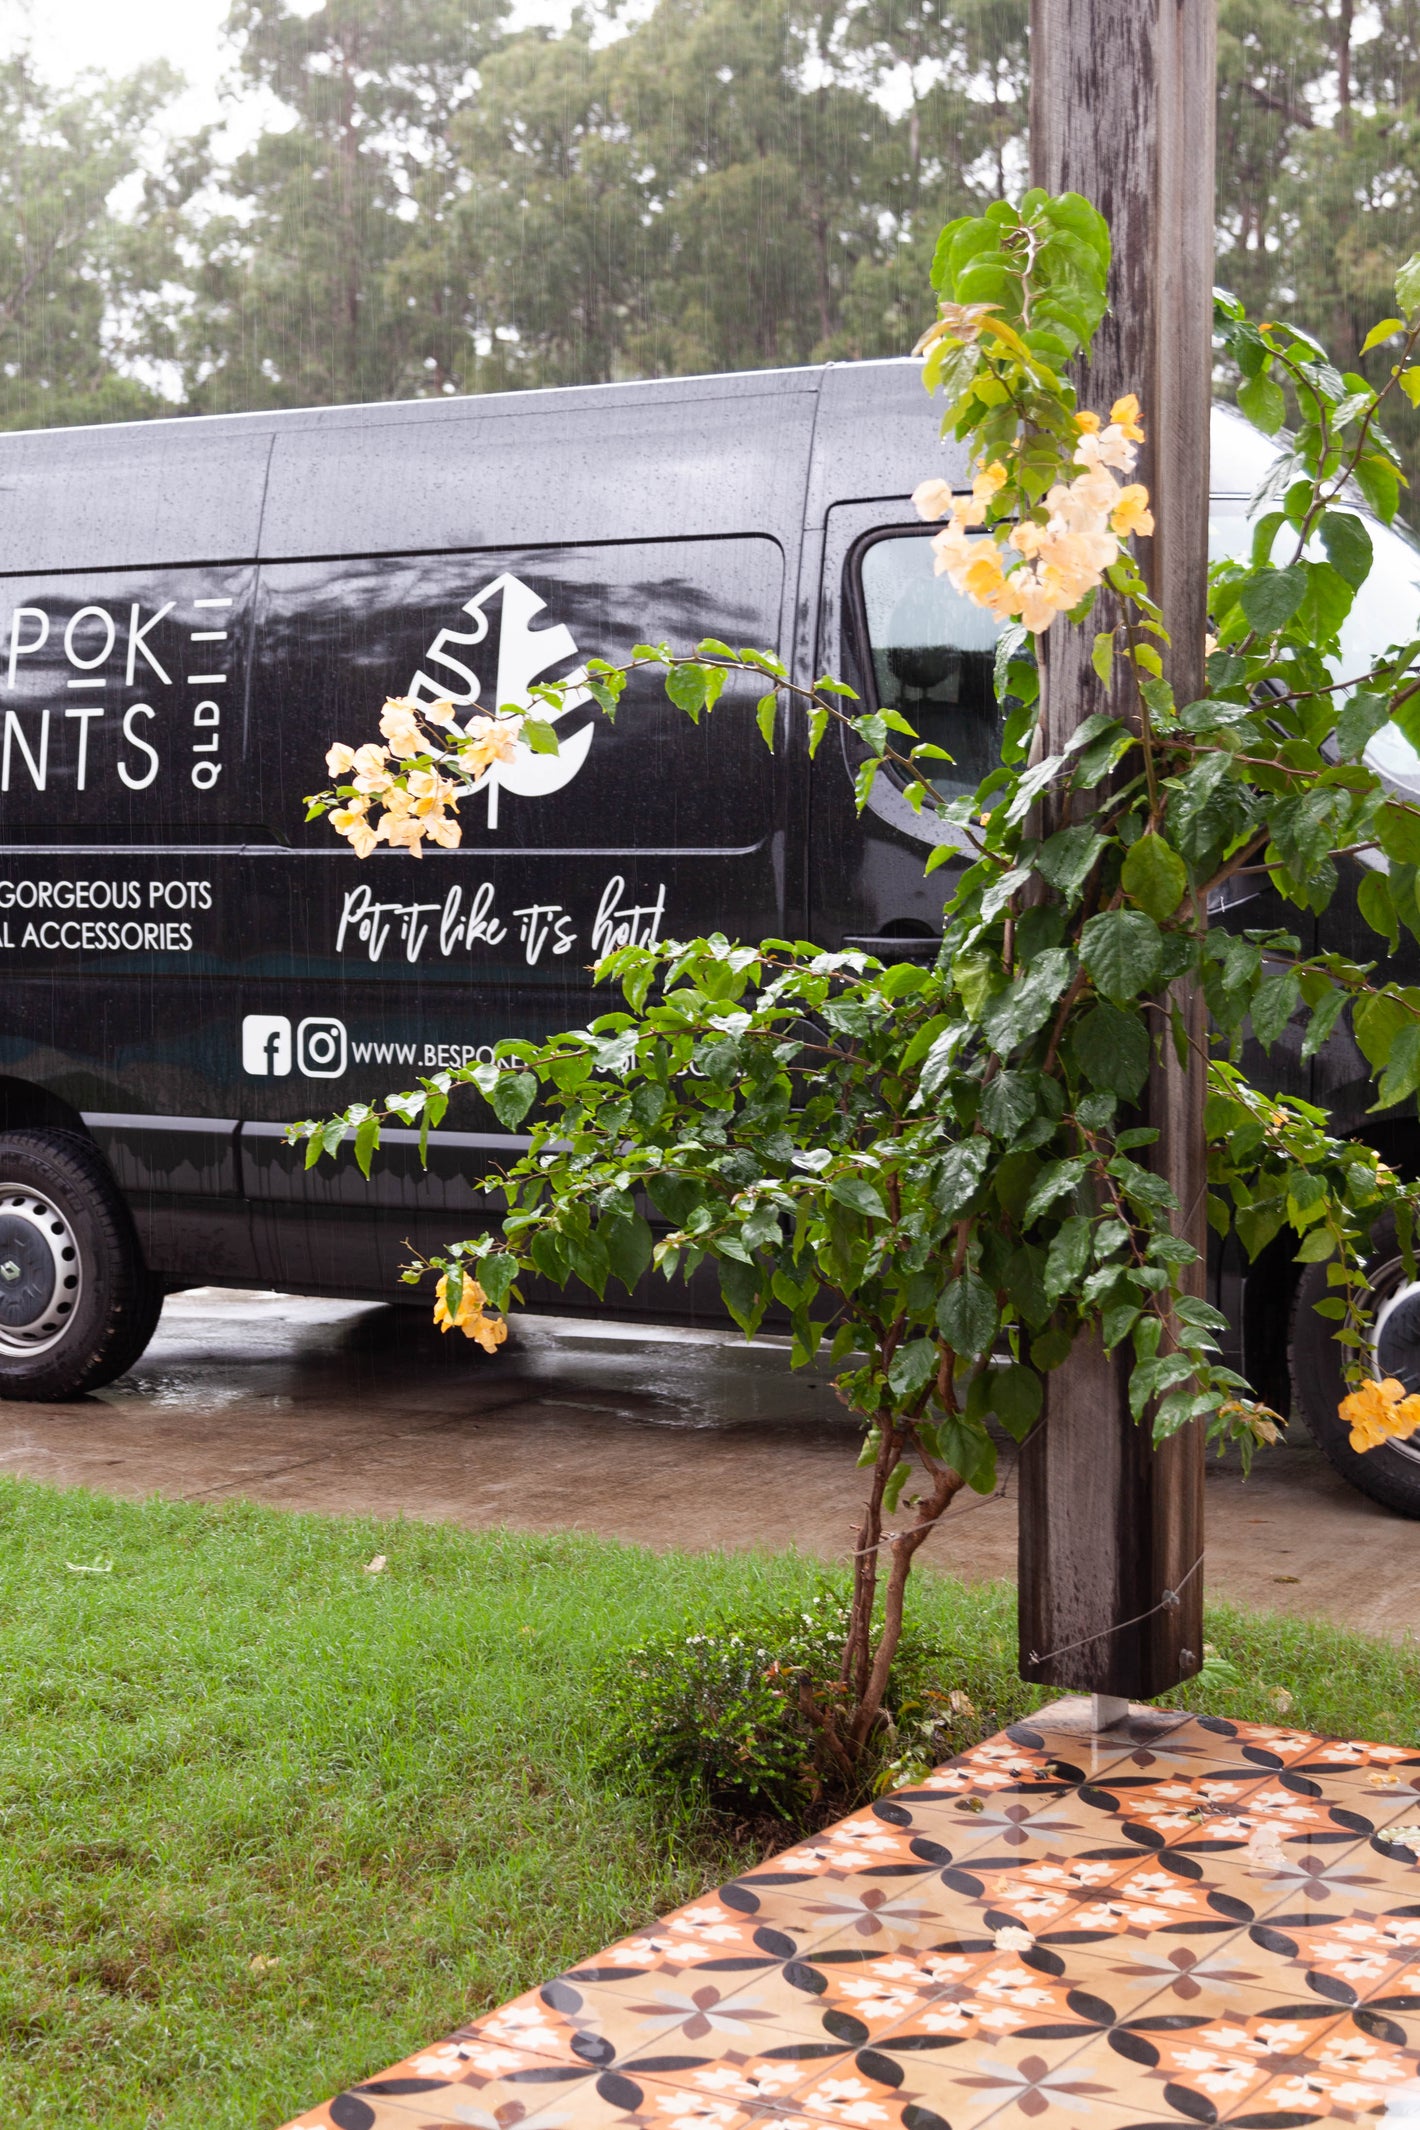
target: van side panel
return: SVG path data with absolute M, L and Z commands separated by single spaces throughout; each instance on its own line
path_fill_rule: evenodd
M 587 699 L 560 718 L 558 756 L 521 755 L 461 805 L 462 846 L 356 859 L 324 822 L 301 827 L 304 796 L 327 783 L 326 745 L 371 738 L 386 694 L 449 695 L 461 720 L 498 701 L 523 701 L 529 682 L 573 674 L 588 651 L 620 659 L 651 629 L 683 645 L 713 631 L 750 644 L 777 640 L 787 571 L 777 540 L 752 537 L 266 565 L 263 569 L 253 718 L 265 820 L 286 825 L 292 843 L 247 858 L 247 922 L 241 981 L 243 1187 L 259 1208 L 258 1249 L 264 1275 L 287 1283 L 379 1285 L 407 1254 L 411 1212 L 427 1216 L 445 1244 L 477 1222 L 448 1223 L 449 1190 L 517 1152 L 488 1105 L 470 1089 L 457 1094 L 446 1124 L 463 1136 L 458 1159 L 426 1181 L 413 1144 L 392 1143 L 366 1184 L 348 1155 L 310 1172 L 276 1127 L 414 1084 L 421 1074 L 491 1056 L 502 1037 L 536 1038 L 618 1007 L 619 993 L 593 993 L 588 965 L 617 946 L 712 930 L 752 938 L 798 926 L 785 856 L 786 764 L 766 753 L 751 714 L 758 689 L 736 683 L 698 726 L 668 704 L 655 678 L 633 678 L 613 724 Z M 352 1224 L 355 1203 L 382 1217 Z
M 699 729 L 666 704 L 656 681 L 634 681 L 614 727 L 584 701 L 563 717 L 561 755 L 521 760 L 464 806 L 462 848 L 357 861 L 324 823 L 303 826 L 304 799 L 327 782 L 326 746 L 372 739 L 386 693 L 452 698 L 462 718 L 650 636 L 686 648 L 707 633 L 808 658 L 812 632 L 794 640 L 801 539 L 819 370 L 591 391 L 141 425 L 0 439 L 0 472 L 9 500 L 0 547 L 0 955 L 11 979 L 0 1023 L 0 1079 L 86 1124 L 130 1199 L 151 1267 L 168 1276 L 387 1294 L 410 1245 L 432 1249 L 477 1225 L 480 1177 L 519 1150 L 478 1096 L 458 1093 L 425 1173 L 410 1134 L 394 1134 L 370 1184 L 348 1158 L 307 1173 L 284 1128 L 482 1055 L 503 1035 L 539 1036 L 617 1003 L 593 995 L 588 964 L 615 944 L 711 930 L 747 937 L 805 930 L 805 748 L 790 718 L 772 758 L 753 729 L 754 687 L 735 685 Z

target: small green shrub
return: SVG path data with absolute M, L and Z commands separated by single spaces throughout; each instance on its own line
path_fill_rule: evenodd
M 814 1825 L 860 1802 L 864 1796 L 959 1748 L 951 1737 L 957 1704 L 975 1714 L 962 1695 L 940 1690 L 944 1651 L 911 1626 L 905 1628 L 891 1672 L 882 1719 L 861 1761 L 835 1761 L 821 1716 L 849 1700 L 838 1676 L 849 1623 L 849 1596 L 831 1584 L 821 1583 L 812 1596 L 798 1603 L 720 1614 L 640 1644 L 603 1668 L 601 1683 L 608 1715 L 606 1759 L 622 1779 L 632 1769 L 668 1804 L 706 1802 L 720 1812 L 777 1817 L 796 1827 Z

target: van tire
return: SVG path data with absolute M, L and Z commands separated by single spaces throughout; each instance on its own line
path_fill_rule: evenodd
M 1398 1514 L 1420 1519 L 1420 1443 L 1388 1443 L 1362 1454 L 1350 1448 L 1348 1427 L 1337 1410 L 1348 1389 L 1343 1368 L 1344 1349 L 1335 1341 L 1333 1321 L 1317 1315 L 1314 1304 L 1336 1290 L 1327 1288 L 1325 1263 L 1303 1268 L 1292 1311 L 1289 1357 L 1294 1400 L 1312 1437 L 1341 1476 L 1372 1499 Z M 1405 1284 L 1393 1217 L 1385 1215 L 1375 1223 L 1368 1269 L 1378 1310 Z M 1381 1360 L 1412 1389 L 1420 1389 L 1420 1297 L 1417 1293 L 1413 1367 L 1405 1365 L 1411 1341 L 1387 1354 L 1383 1340 Z
M 145 1267 L 128 1209 L 110 1173 L 91 1143 L 77 1133 L 47 1129 L 0 1131 L 0 1400 L 67 1401 L 112 1381 L 135 1363 L 153 1336 L 161 1309 L 164 1288 Z

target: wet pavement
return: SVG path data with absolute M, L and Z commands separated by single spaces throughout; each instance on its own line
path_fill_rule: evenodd
M 0 1404 L 0 1471 L 139 1499 L 154 1494 L 196 1501 L 241 1497 L 292 1510 L 408 1517 L 539 1531 L 574 1528 L 658 1548 L 796 1548 L 827 1559 L 845 1557 L 862 1498 L 855 1430 L 825 1381 L 789 1372 L 786 1346 L 727 1333 L 617 1327 L 564 1319 L 519 1319 L 513 1344 L 494 1357 L 433 1332 L 421 1310 L 202 1288 L 170 1297 L 149 1353 L 116 1385 L 70 1405 Z M 1298 1424 L 1291 1443 L 1261 1454 L 1247 1483 L 1234 1466 L 1210 1469 L 1207 1492 L 1208 1592 L 1254 1608 L 1317 1616 L 1393 1637 L 1420 1630 L 1414 1525 L 1366 1501 L 1333 1473 Z M 1007 1461 L 1003 1495 L 959 1504 L 921 1562 L 974 1580 L 1014 1573 L 1015 1510 Z

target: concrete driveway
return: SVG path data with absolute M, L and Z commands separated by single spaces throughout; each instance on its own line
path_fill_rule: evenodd
M 826 1384 L 788 1371 L 786 1350 L 773 1340 L 748 1346 L 736 1335 L 606 1327 L 563 1319 L 518 1319 L 515 1345 L 490 1358 L 460 1339 L 440 1339 L 419 1311 L 203 1288 L 170 1297 L 156 1338 L 139 1366 L 113 1386 L 73 1405 L 0 1404 L 0 1471 L 127 1496 L 214 1500 L 238 1496 L 290 1510 L 387 1515 L 533 1530 L 576 1528 L 657 1548 L 795 1547 L 831 1560 L 846 1555 L 863 1490 L 854 1462 L 857 1434 Z M 1335 1475 L 1298 1426 L 1293 1443 L 1261 1454 L 1247 1483 L 1229 1464 L 1208 1473 L 1208 1592 L 1257 1609 L 1312 1615 L 1397 1638 L 1420 1628 L 1414 1525 L 1369 1503 Z M 980 1579 L 1014 1573 L 1015 1507 L 1008 1480 L 1003 1498 L 969 1498 L 950 1514 L 922 1564 Z

